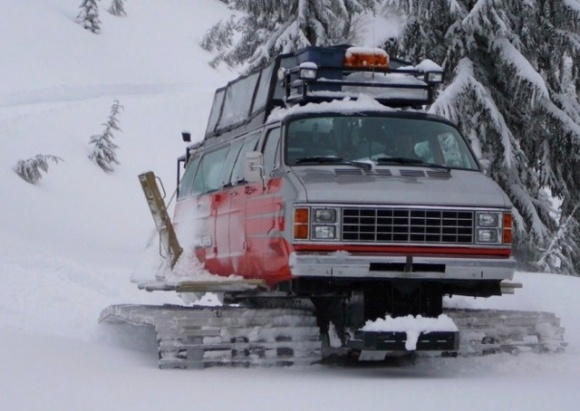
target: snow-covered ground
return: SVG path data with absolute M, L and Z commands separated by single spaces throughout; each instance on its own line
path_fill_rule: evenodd
M 73 22 L 81 0 L 0 1 L 0 289 L 0 410 L 103 410 L 220 409 L 285 410 L 308 409 L 386 409 L 411 410 L 427 407 L 437 410 L 577 410 L 580 403 L 580 301 L 580 278 L 538 274 L 519 273 L 516 279 L 525 285 L 514 296 L 485 300 L 450 299 L 449 304 L 553 311 L 560 316 L 567 331 L 568 350 L 564 355 L 503 355 L 483 358 L 423 360 L 412 366 L 385 368 L 366 367 L 345 369 L 318 366 L 284 369 L 214 369 L 198 371 L 157 370 L 155 354 L 146 345 L 134 350 L 119 345 L 96 321 L 100 311 L 110 303 L 138 302 L 179 302 L 173 294 L 140 292 L 128 279 L 141 269 L 147 243 L 154 227 L 136 177 L 142 171 L 153 170 L 162 178 L 170 194 L 175 188 L 175 158 L 184 151 L 179 132 L 187 130 L 200 137 L 204 129 L 214 90 L 236 75 L 225 69 L 213 70 L 205 63 L 211 57 L 197 45 L 207 28 L 228 12 L 219 0 L 135 0 L 126 3 L 127 17 L 113 17 L 105 11 L 110 1 L 100 1 L 102 33 L 94 36 Z M 120 165 L 113 174 L 105 174 L 87 159 L 90 136 L 101 132 L 115 98 L 125 107 L 119 119 L 122 133 L 116 133 Z M 49 153 L 65 160 L 49 166 L 49 171 L 37 185 L 26 184 L 13 170 L 18 160 Z

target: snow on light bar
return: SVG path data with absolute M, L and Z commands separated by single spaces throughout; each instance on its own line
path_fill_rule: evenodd
M 344 66 L 351 68 L 374 68 L 389 69 L 389 56 L 384 50 L 377 48 L 351 47 L 346 50 L 344 61 Z

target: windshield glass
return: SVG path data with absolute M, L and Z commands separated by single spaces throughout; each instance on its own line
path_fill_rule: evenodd
M 285 149 L 286 163 L 290 165 L 325 164 L 373 161 L 381 165 L 401 164 L 423 166 L 435 166 L 477 170 L 478 166 L 465 141 L 455 128 L 445 123 L 426 119 L 368 116 L 313 117 L 295 120 L 288 124 Z

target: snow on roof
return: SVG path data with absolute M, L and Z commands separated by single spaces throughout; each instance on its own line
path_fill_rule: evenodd
M 299 64 L 301 65 L 298 66 L 303 69 L 318 69 L 318 65 L 316 63 L 309 61 Z
M 402 317 L 393 318 L 389 316 L 372 321 L 367 321 L 365 325 L 361 330 L 365 331 L 405 332 L 407 337 L 405 345 L 406 350 L 411 351 L 415 351 L 418 338 L 422 332 L 426 333 L 439 331 L 448 332 L 457 332 L 458 328 L 450 317 L 444 314 L 436 318 L 427 318 L 420 316 L 414 317 L 410 315 Z
M 425 59 L 415 66 L 411 65 L 398 67 L 397 70 L 400 71 L 405 71 L 434 72 L 444 72 L 443 68 L 436 63 L 429 59 Z
M 415 66 L 416 69 L 420 71 L 427 72 L 443 72 L 443 68 L 436 63 L 429 59 L 425 59 L 420 63 Z
M 347 97 L 341 100 L 334 100 L 329 102 L 313 103 L 309 103 L 303 106 L 298 105 L 287 108 L 275 108 L 268 118 L 267 122 L 279 121 L 288 116 L 293 114 L 314 113 L 336 112 L 345 113 L 352 113 L 364 111 L 379 111 L 390 112 L 395 111 L 395 109 L 384 106 L 370 96 L 365 94 L 360 94 L 356 100 Z

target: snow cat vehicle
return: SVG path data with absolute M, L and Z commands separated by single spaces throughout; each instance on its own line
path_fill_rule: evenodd
M 103 310 L 101 322 L 139 324 L 156 329 L 161 367 L 205 367 L 215 365 L 305 364 L 336 357 L 364 360 L 383 360 L 387 355 L 428 352 L 465 355 L 518 350 L 557 351 L 563 347 L 563 331 L 557 318 L 551 313 L 480 310 L 448 310 L 443 305 L 444 296 L 490 297 L 511 293 L 521 285 L 512 281 L 517 262 L 511 256 L 512 228 L 512 204 L 500 187 L 486 175 L 465 137 L 450 120 L 425 112 L 445 74 L 439 66 L 428 60 L 416 65 L 392 58 L 380 49 L 340 46 L 307 48 L 278 56 L 272 64 L 235 80 L 216 91 L 204 139 L 186 148 L 185 155 L 178 159 L 178 190 L 172 226 L 151 171 L 139 177 L 161 236 L 161 242 L 171 268 L 138 285 L 141 289 L 175 291 L 184 295 L 213 292 L 224 298 L 222 307 L 115 305 Z M 200 262 L 212 276 L 195 278 L 193 260 Z M 191 135 L 184 133 L 184 140 L 191 143 Z

